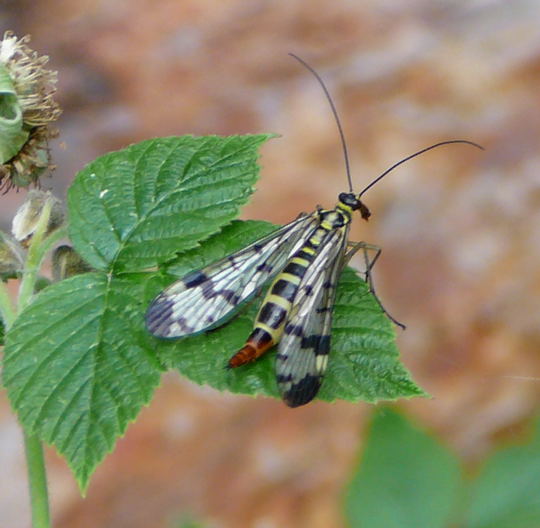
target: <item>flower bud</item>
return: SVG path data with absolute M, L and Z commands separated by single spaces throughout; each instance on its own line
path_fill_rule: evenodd
M 20 242 L 24 247 L 28 247 L 31 239 L 34 234 L 41 216 L 44 212 L 46 205 L 50 210 L 47 226 L 44 236 L 48 235 L 53 231 L 62 225 L 64 218 L 64 210 L 61 202 L 48 191 L 44 192 L 39 190 L 32 190 L 28 192 L 26 201 L 18 210 L 12 222 L 12 233 L 16 240 Z
M 6 280 L 10 278 L 14 278 L 23 270 L 24 262 L 23 249 L 17 241 L 4 232 L 0 231 L 0 280 Z
M 91 271 L 92 269 L 75 251 L 71 246 L 63 245 L 55 249 L 52 256 L 52 268 L 53 278 L 55 282 L 68 278 L 75 275 Z

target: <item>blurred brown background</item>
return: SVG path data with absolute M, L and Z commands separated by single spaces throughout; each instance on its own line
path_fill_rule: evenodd
M 3 1 L 0 10 L 0 30 L 32 35 L 32 48 L 51 57 L 50 65 L 59 71 L 59 100 L 65 110 L 59 126 L 62 136 L 53 144 L 56 173 L 43 183 L 62 197 L 74 174 L 95 156 L 150 137 L 186 134 L 229 134 L 270 131 L 283 135 L 262 148 L 262 181 L 242 217 L 283 223 L 318 204 L 330 206 L 347 185 L 337 131 L 324 96 L 312 76 L 286 55 L 291 50 L 311 63 L 326 80 L 341 115 L 350 150 L 354 181 L 357 191 L 398 159 L 441 139 L 468 138 L 486 146 L 486 153 L 464 146 L 450 146 L 429 153 L 401 167 L 364 197 L 374 215 L 368 224 L 357 219 L 352 239 L 373 242 L 385 248 L 375 274 L 379 294 L 389 311 L 409 327 L 397 337 L 402 356 L 417 382 L 434 396 L 400 404 L 474 465 L 502 438 L 518 438 L 520 426 L 536 413 L 540 396 L 540 31 L 540 3 L 535 0 L 364 1 L 228 0 L 119 0 L 112 2 L 45 0 Z M 95 474 L 87 498 L 81 501 L 73 477 L 52 450 L 48 453 L 50 489 L 54 519 L 58 528 L 171 527 L 188 512 L 216 527 L 342 527 L 341 494 L 358 451 L 370 405 L 317 403 L 292 411 L 279 402 L 216 393 L 169 374 L 152 402 Z M 29 526 L 22 441 L 16 421 L 3 400 L 0 409 L 0 526 L 10 528 Z M 25 192 L 1 196 L 0 227 L 6 229 Z

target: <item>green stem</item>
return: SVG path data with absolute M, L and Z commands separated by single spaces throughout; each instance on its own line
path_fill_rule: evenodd
M 44 257 L 54 243 L 65 235 L 65 229 L 58 229 L 48 236 L 46 234 L 53 202 L 46 202 L 41 213 L 31 240 L 19 291 L 18 302 L 18 314 L 30 303 L 34 293 L 36 280 Z M 50 516 L 46 472 L 42 445 L 38 438 L 24 433 L 26 458 L 29 484 L 33 528 L 50 528 Z
M 40 247 L 46 232 L 49 221 L 52 208 L 51 201 L 47 200 L 44 205 L 32 236 L 28 250 L 27 257 L 18 296 L 18 309 L 20 313 L 30 301 L 34 291 L 35 282 L 41 261 L 40 254 L 41 254 Z
M 25 433 L 24 435 L 28 477 L 29 481 L 30 498 L 32 517 L 32 528 L 51 528 L 50 520 L 47 483 L 42 443 L 34 436 L 30 436 Z
M 27 258 L 19 292 L 18 303 L 19 312 L 23 310 L 30 301 L 34 293 L 36 279 L 44 257 L 54 243 L 66 235 L 65 230 L 61 228 L 56 230 L 50 235 L 44 239 L 50 215 L 52 204 L 47 202 L 44 207 L 31 240 L 28 250 Z
M 7 290 L 6 283 L 0 280 L 0 316 L 3 322 L 6 331 L 12 324 L 15 319 L 16 315 L 15 310 L 13 306 L 12 301 Z
M 42 445 L 38 439 L 34 436 L 30 436 L 23 432 L 25 444 L 25 449 L 29 484 L 32 521 L 33 528 L 50 528 L 50 523 L 48 495 L 46 476 Z M 0 311 L 7 331 L 17 317 L 4 282 L 0 281 Z

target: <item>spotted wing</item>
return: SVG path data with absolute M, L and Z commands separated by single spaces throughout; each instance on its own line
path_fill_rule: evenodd
M 155 336 L 165 338 L 177 338 L 198 333 L 222 324 L 241 303 L 252 295 L 271 277 L 280 271 L 285 265 L 290 255 L 301 247 L 311 232 L 318 224 L 318 215 L 314 213 L 301 217 L 248 246 L 200 270 L 191 272 L 168 287 L 153 300 L 146 313 L 146 322 L 148 330 Z
M 348 225 L 334 232 L 321 248 L 319 253 L 301 283 L 293 304 L 278 350 L 276 361 L 276 376 L 279 389 L 284 402 L 292 408 L 309 403 L 316 395 L 321 385 L 328 358 L 333 311 L 337 282 L 343 266 L 348 234 Z

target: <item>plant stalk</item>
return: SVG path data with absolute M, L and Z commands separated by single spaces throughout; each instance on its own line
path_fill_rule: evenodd
M 23 430 L 26 458 L 32 520 L 32 524 L 33 528 L 50 528 L 50 521 L 48 497 L 46 474 L 42 446 L 40 442 L 36 437 L 27 435 Z M 4 282 L 0 281 L 0 309 L 6 332 L 13 323 L 16 317 L 16 313 Z
M 50 521 L 49 504 L 46 474 L 42 444 L 37 437 L 28 435 L 24 432 L 25 449 L 29 484 L 32 524 L 32 528 L 50 528 Z
M 45 235 L 51 211 L 52 203 L 46 203 L 44 207 L 37 225 L 29 247 L 23 276 L 20 287 L 18 299 L 18 312 L 22 311 L 31 300 L 34 292 L 37 275 L 42 263 L 44 257 L 54 243 L 66 235 L 65 228 L 59 228 L 45 238 Z
M 0 280 L 0 316 L 3 322 L 6 331 L 11 325 L 15 319 L 16 315 L 13 305 L 12 301 L 7 290 L 6 283 Z
M 50 522 L 49 503 L 46 472 L 42 444 L 36 436 L 23 432 L 24 436 L 31 509 L 33 528 L 50 528 Z M 50 216 L 52 204 L 50 202 L 45 204 L 29 246 L 25 267 L 19 291 L 17 313 L 21 312 L 30 303 L 34 293 L 36 281 L 43 259 L 54 243 L 65 235 L 65 229 L 59 228 L 47 237 L 46 232 Z M 6 327 L 10 325 L 12 321 Z

